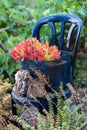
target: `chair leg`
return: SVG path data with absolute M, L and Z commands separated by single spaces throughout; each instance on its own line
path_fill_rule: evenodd
M 12 113 L 13 115 L 17 115 L 17 111 L 16 104 L 13 99 L 11 99 L 12 101 Z

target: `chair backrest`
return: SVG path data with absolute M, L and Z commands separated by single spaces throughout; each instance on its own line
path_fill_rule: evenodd
M 48 24 L 50 26 L 51 32 L 51 39 L 50 44 L 53 45 L 55 44 L 58 45 L 59 50 L 64 50 L 65 48 L 65 51 L 69 51 L 70 53 L 70 47 L 72 39 L 72 35 L 74 31 L 75 40 L 74 38 L 73 48 L 72 61 L 72 76 L 73 74 L 74 68 L 75 58 L 77 50 L 77 45 L 79 38 L 81 30 L 82 24 L 82 20 L 76 16 L 74 16 L 67 14 L 55 14 L 53 15 L 47 16 L 40 19 L 36 22 L 33 28 L 32 33 L 32 37 L 36 37 L 39 41 L 40 39 L 40 30 L 43 25 Z M 57 36 L 57 30 L 56 23 L 61 23 L 60 26 L 60 33 L 58 37 Z M 68 32 L 66 38 L 66 42 L 65 39 L 65 34 L 67 28 Z

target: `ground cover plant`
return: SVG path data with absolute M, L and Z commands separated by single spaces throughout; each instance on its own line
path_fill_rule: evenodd
M 70 101 L 65 100 L 65 101 L 61 98 L 59 94 L 54 91 L 57 97 L 57 115 L 54 115 L 53 113 L 52 100 L 51 100 L 49 95 L 46 96 L 49 102 L 49 113 L 44 107 L 43 111 L 45 115 L 39 114 L 39 112 L 35 115 L 36 110 L 34 109 L 37 109 L 33 106 L 28 107 L 27 104 L 25 105 L 24 106 L 25 109 L 22 111 L 21 116 L 12 116 L 11 111 L 11 104 L 8 103 L 11 103 L 11 99 L 9 93 L 12 86 L 10 86 L 12 85 L 5 82 L 1 81 L 0 82 L 0 87 L 2 87 L 0 95 L 1 100 L 0 107 L 0 125 L 3 130 L 7 130 L 5 129 L 12 130 L 10 129 L 15 130 L 15 129 L 22 130 L 47 130 L 47 129 L 51 130 L 55 129 L 56 130 L 86 130 L 87 128 L 87 122 L 85 114 L 86 114 L 83 109 L 81 101 L 82 97 L 80 97 L 79 92 L 72 88 L 74 87 L 70 86 L 72 85 L 68 83 L 67 86 L 71 91 L 72 93 L 72 101 L 68 102 Z M 41 81 L 41 79 L 46 82 L 46 77 L 40 75 L 44 75 L 39 71 L 35 70 L 39 77 Z M 60 85 L 60 89 L 63 93 L 62 85 L 61 83 Z M 37 99 L 35 98 L 37 97 L 33 96 L 33 92 L 32 94 L 32 98 Z M 39 82 L 39 81 L 35 80 L 36 84 Z M 83 94 L 85 95 L 84 97 L 86 98 L 86 92 Z M 7 95 L 3 95 L 6 94 L 7 92 Z M 74 108 L 73 106 L 74 103 Z M 33 116 L 32 114 L 33 111 Z M 32 108 L 32 112 L 31 110 Z M 30 118 L 31 117 L 33 118 Z

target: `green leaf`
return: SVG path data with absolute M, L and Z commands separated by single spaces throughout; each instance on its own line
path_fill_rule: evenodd
M 10 6 L 10 2 L 7 0 L 3 0 L 5 1 L 1 0 L 1 4 L 4 5 L 5 8 L 9 8 Z

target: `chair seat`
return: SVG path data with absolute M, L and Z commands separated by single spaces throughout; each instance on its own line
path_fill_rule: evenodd
M 13 92 L 11 93 L 12 99 L 15 103 L 16 104 L 21 105 L 19 106 L 27 105 L 31 104 L 36 107 L 41 114 L 43 113 L 42 109 L 45 108 L 48 112 L 49 110 L 48 102 L 46 98 L 47 97 L 43 97 L 35 99 L 34 99 L 24 96 L 20 96 L 17 94 Z M 66 98 L 69 98 L 71 95 L 71 93 L 69 89 L 67 87 L 64 91 L 65 95 L 66 95 Z M 56 97 L 56 95 L 52 93 L 51 92 L 50 97 L 53 102 L 55 102 L 56 105 L 57 100 Z M 56 108 L 57 109 L 55 105 L 54 106 L 53 104 L 54 111 L 54 115 L 56 115 L 56 110 L 57 112 Z M 61 95 L 61 96 L 64 100 L 65 97 L 64 95 Z

